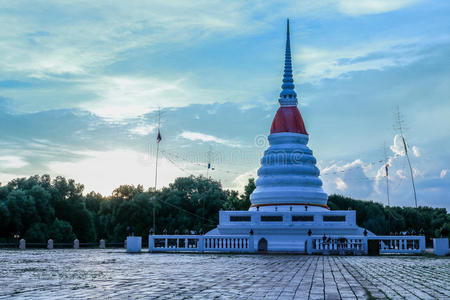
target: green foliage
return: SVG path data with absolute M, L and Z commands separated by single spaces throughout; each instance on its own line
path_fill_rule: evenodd
M 437 230 L 435 235 L 438 237 L 445 237 L 450 238 L 450 222 L 446 222 L 446 223 L 442 225 L 442 227 L 438 230 Z
M 41 177 L 36 175 L 28 178 L 20 178 L 12 180 L 5 186 L 0 187 L 0 237 L 10 241 L 12 240 L 12 236 L 17 233 L 31 241 L 45 242 L 50 233 L 58 236 L 55 240 L 66 240 L 74 238 L 73 231 L 81 241 L 87 242 L 96 240 L 96 231 L 91 212 L 86 208 L 82 185 L 76 183 L 72 180 L 67 180 L 62 177 L 56 177 L 52 182 L 48 174 Z
M 52 238 L 54 242 L 62 242 L 69 243 L 73 241 L 76 237 L 72 230 L 72 226 L 68 222 L 60 220 L 56 218 L 53 223 L 50 227 L 48 234 L 48 238 Z
M 445 234 L 446 225 L 450 227 L 450 216 L 445 209 L 441 208 L 421 207 L 416 208 L 408 207 L 385 207 L 381 204 L 370 201 L 366 201 L 356 200 L 338 195 L 329 195 L 328 206 L 333 210 L 344 210 L 351 209 L 356 210 L 357 218 L 357 224 L 379 235 L 400 234 L 400 233 L 419 234 L 423 233 L 427 238 L 427 244 L 431 245 L 431 238 L 440 236 L 443 229 Z
M 226 202 L 223 208 L 226 210 L 248 210 L 251 204 L 250 200 L 250 196 L 256 187 L 254 178 L 250 178 L 247 185 L 245 186 L 244 190 L 244 194 L 239 195 L 238 192 L 234 191 L 226 191 L 228 195 Z
M 24 236 L 24 240 L 25 239 L 29 242 L 39 242 L 46 241 L 48 236 L 48 227 L 46 224 L 40 223 L 35 223 L 30 226 L 30 227 L 26 232 Z
M 197 177 L 192 176 L 177 178 L 173 183 L 159 191 L 151 190 L 145 191 L 141 185 L 123 185 L 114 190 L 111 196 L 106 197 L 94 192 L 83 195 L 84 187 L 73 180 L 58 176 L 52 181 L 49 175 L 37 176 L 15 179 L 4 186 L 0 186 L 0 241 L 13 241 L 13 235 L 18 233 L 30 242 L 45 242 L 50 238 L 57 242 L 72 242 L 76 237 L 82 242 L 94 242 L 100 239 L 117 242 L 122 242 L 127 234 L 128 228 L 136 235 L 146 238 L 153 225 L 153 209 L 155 208 L 156 232 L 185 233 L 192 230 L 206 232 L 217 226 L 219 210 L 247 210 L 250 206 L 250 196 L 255 188 L 255 179 L 250 179 L 242 194 L 232 190 L 224 190 L 219 182 L 201 176 Z M 356 200 L 337 195 L 330 195 L 328 203 L 329 207 L 334 210 L 356 209 L 357 217 L 357 224 L 377 234 L 385 234 L 403 232 L 419 233 L 423 231 L 428 238 L 440 236 L 448 236 L 450 231 L 450 218 L 445 209 L 425 207 L 416 208 L 404 207 L 385 207 L 379 203 Z

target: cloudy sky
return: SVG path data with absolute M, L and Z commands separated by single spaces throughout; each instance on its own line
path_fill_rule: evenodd
M 384 173 L 384 148 L 390 164 L 391 205 L 414 205 L 409 169 L 398 133 L 394 128 L 395 112 L 399 106 L 406 129 L 405 133 L 416 181 L 418 204 L 450 208 L 450 32 L 450 1 L 393 0 L 255 1 L 156 1 L 1 1 L 0 7 L 0 181 L 4 184 L 12 178 L 37 174 L 64 175 L 85 184 L 87 191 L 94 190 L 107 195 L 120 184 L 143 184 L 146 188 L 154 184 L 157 111 L 161 107 L 161 156 L 158 188 L 167 185 L 178 176 L 206 174 L 208 156 L 214 168 L 209 174 L 228 188 L 239 189 L 256 173 L 261 155 L 267 146 L 265 139 L 277 107 L 283 63 L 286 16 L 291 19 L 292 45 L 296 90 L 300 97 L 300 109 L 310 136 L 310 146 L 317 158 L 326 192 L 386 203 L 386 187 Z

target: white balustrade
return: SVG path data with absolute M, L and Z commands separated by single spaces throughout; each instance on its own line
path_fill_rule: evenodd
M 316 253 L 329 254 L 368 254 L 368 241 L 374 240 L 379 242 L 379 254 L 419 254 L 425 251 L 425 236 L 324 236 L 312 236 L 308 238 L 307 251 L 310 254 Z
M 425 236 L 377 236 L 375 237 L 370 237 L 370 239 L 379 240 L 380 242 L 380 253 L 417 254 L 423 253 L 425 250 Z
M 324 236 L 308 236 L 306 239 L 306 252 L 309 254 L 334 254 L 345 255 L 347 254 L 360 255 L 368 254 L 369 248 L 369 241 L 373 240 L 378 241 L 378 249 L 380 254 L 419 254 L 425 251 L 425 236 Z M 235 235 L 231 236 L 199 235 L 149 235 L 149 252 L 231 252 L 250 253 L 255 252 L 254 245 L 253 235 Z
M 366 242 L 364 237 L 354 236 L 349 236 L 345 237 L 341 236 L 329 236 L 324 238 L 323 236 L 313 236 L 308 239 L 307 243 L 307 252 L 310 254 L 316 253 L 329 254 L 333 253 L 340 254 L 361 254 L 365 253 L 365 246 Z
M 210 252 L 254 252 L 253 241 L 253 237 L 244 235 L 234 236 L 215 236 L 193 235 L 149 235 L 149 251 L 152 252 Z

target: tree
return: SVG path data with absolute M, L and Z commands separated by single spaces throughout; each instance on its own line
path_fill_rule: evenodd
M 232 190 L 224 190 L 219 182 L 200 176 L 179 177 L 173 183 L 159 191 L 149 190 L 145 192 L 141 185 L 120 185 L 108 198 L 94 192 L 83 195 L 84 186 L 71 179 L 57 177 L 53 180 L 47 175 L 40 176 L 36 175 L 28 178 L 16 178 L 0 188 L 0 241 L 11 241 L 13 235 L 19 233 L 30 241 L 45 242 L 49 237 L 58 242 L 72 242 L 75 237 L 84 242 L 93 242 L 100 238 L 112 241 L 124 241 L 128 225 L 136 235 L 141 235 L 145 240 L 152 225 L 154 205 L 156 212 L 156 225 L 158 233 L 162 233 L 165 228 L 170 233 L 193 230 L 206 232 L 214 228 L 218 223 L 219 210 L 248 210 L 251 204 L 250 197 L 255 188 L 255 180 L 250 178 L 242 194 Z M 450 227 L 450 217 L 446 209 L 426 207 L 413 208 L 409 207 L 385 207 L 377 202 L 356 200 L 338 195 L 330 195 L 327 205 L 333 210 L 356 210 L 358 225 L 380 235 L 406 231 L 419 233 L 423 229 L 429 245 L 431 238 L 448 234 Z
M 43 242 L 47 241 L 48 237 L 48 227 L 46 224 L 40 223 L 34 223 L 26 232 L 24 236 L 24 239 L 29 242 Z
M 256 187 L 254 178 L 249 178 L 248 183 L 245 187 L 244 189 L 244 193 L 239 196 L 239 192 L 235 191 L 230 190 L 226 191 L 227 195 L 227 199 L 225 204 L 223 208 L 227 210 L 247 210 L 249 209 L 251 205 L 250 196 L 252 194 Z
M 49 224 L 54 220 L 55 216 L 55 212 L 53 208 L 50 204 L 51 198 L 51 194 L 45 188 L 37 184 L 31 187 L 31 190 L 27 193 L 33 198 L 37 214 L 38 214 L 42 223 Z
M 7 229 L 10 222 L 10 214 L 6 201 L 0 200 L 0 237 L 4 237 L 8 235 L 8 229 Z
M 129 201 L 122 202 L 117 211 L 117 214 L 115 219 L 116 223 L 114 230 L 114 239 L 119 241 L 124 239 L 126 235 L 128 225 L 135 235 L 143 236 L 145 239 L 149 232 L 152 220 L 152 215 L 153 205 L 150 200 L 150 193 L 143 193 L 134 195 L 134 198 Z
M 50 227 L 49 231 L 48 232 L 48 237 L 52 239 L 56 242 L 64 242 L 68 243 L 73 241 L 76 237 L 72 230 L 72 226 L 67 222 L 56 218 Z

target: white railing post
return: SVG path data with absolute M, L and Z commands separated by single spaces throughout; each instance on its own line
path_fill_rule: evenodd
M 26 241 L 25 239 L 21 239 L 19 242 L 19 249 L 23 250 L 26 249 Z
M 148 240 L 148 244 L 149 252 L 153 252 L 154 248 L 154 239 L 153 235 L 149 235 Z
M 138 236 L 128 236 L 127 239 L 127 247 L 126 249 L 127 253 L 134 253 L 141 252 L 142 246 L 142 237 Z
M 47 244 L 47 248 L 49 249 L 53 249 L 54 244 L 52 239 L 49 239 Z
M 419 248 L 422 253 L 425 253 L 426 249 L 426 245 L 425 236 L 420 236 L 419 241 Z
M 311 253 L 312 255 L 313 246 L 313 244 L 315 241 L 313 238 L 309 237 L 307 238 L 306 249 L 306 253 L 310 255 Z
M 103 239 L 101 239 L 99 243 L 99 248 L 101 249 L 105 249 L 106 244 L 105 246 L 105 240 Z
M 74 246 L 73 244 L 74 249 L 79 249 L 79 240 L 77 239 L 74 240 Z
M 450 253 L 449 244 L 449 239 L 447 238 L 434 238 L 433 241 L 433 253 L 436 255 L 440 256 L 444 256 Z
M 198 251 L 201 253 L 205 252 L 204 251 L 204 236 L 199 236 L 198 245 L 197 243 Z
M 368 238 L 366 237 L 365 236 L 362 240 L 362 249 L 363 247 L 362 252 L 366 255 L 368 255 Z

